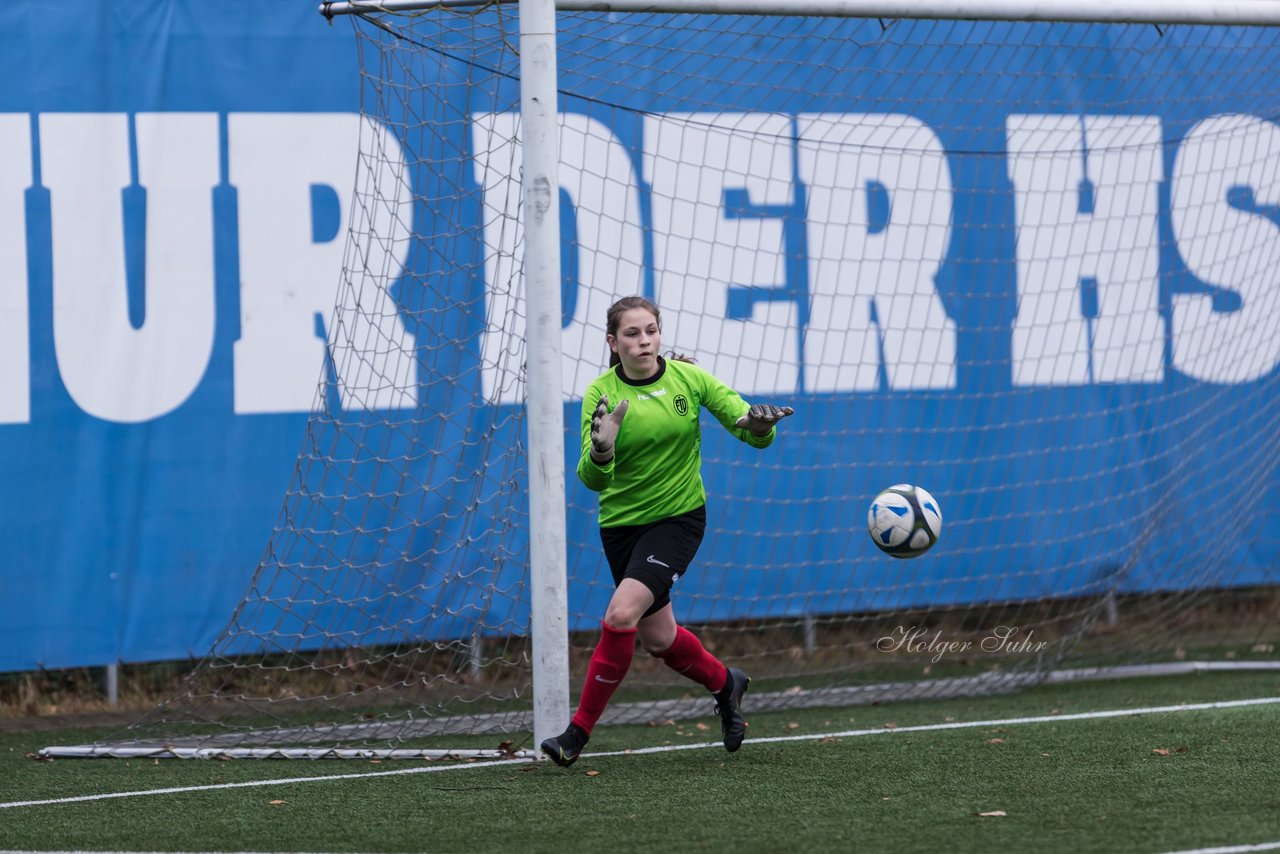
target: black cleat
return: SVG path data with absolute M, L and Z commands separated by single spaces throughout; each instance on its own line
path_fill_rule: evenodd
M 728 668 L 728 679 L 725 686 L 716 695 L 716 706 L 715 711 L 721 718 L 724 746 L 728 752 L 736 752 L 740 747 L 746 735 L 747 723 L 741 713 L 740 706 L 742 698 L 748 688 L 750 680 L 742 671 L 736 668 Z
M 540 746 L 542 752 L 558 765 L 562 767 L 568 767 L 574 763 L 589 739 L 589 735 L 576 724 L 570 723 L 562 735 L 544 740 Z

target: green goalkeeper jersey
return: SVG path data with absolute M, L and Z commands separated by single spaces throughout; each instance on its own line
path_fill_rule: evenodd
M 734 390 L 702 368 L 684 361 L 661 359 L 656 376 L 639 382 L 627 379 L 618 365 L 592 382 L 584 393 L 582 412 L 582 444 L 577 476 L 590 489 L 600 493 L 599 525 L 603 528 L 642 524 L 687 512 L 705 504 L 706 496 L 701 474 L 699 411 L 704 407 L 733 435 L 757 449 L 771 445 L 777 428 L 760 437 L 734 425 L 749 409 L 749 404 Z M 603 467 L 591 460 L 591 418 L 602 395 L 607 395 L 611 411 L 625 398 L 630 401 L 616 440 L 614 458 Z

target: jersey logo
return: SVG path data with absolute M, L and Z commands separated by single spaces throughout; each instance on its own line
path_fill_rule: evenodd
M 673 402 L 675 410 L 678 415 L 683 416 L 687 414 L 689 408 L 687 399 L 683 394 L 679 394 L 674 397 Z

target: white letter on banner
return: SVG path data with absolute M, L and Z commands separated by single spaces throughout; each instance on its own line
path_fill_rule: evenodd
M 897 114 L 803 114 L 799 116 L 799 173 L 808 193 L 808 224 L 810 319 L 805 338 L 805 389 L 816 392 L 875 390 L 882 346 L 888 385 L 894 389 L 943 389 L 956 385 L 956 329 L 936 291 L 935 279 L 947 250 L 951 224 L 953 191 L 946 152 L 932 129 L 914 117 Z M 872 183 L 884 186 L 889 198 L 888 222 L 873 232 L 870 198 Z M 871 322 L 873 305 L 878 323 Z
M 187 399 L 203 377 L 211 353 L 214 330 L 212 191 L 218 180 L 218 128 L 215 114 L 163 113 L 135 116 L 138 182 L 146 192 L 145 273 L 145 320 L 139 329 L 131 324 L 127 292 L 122 191 L 131 184 L 128 121 L 124 114 L 45 114 L 40 117 L 42 180 L 50 192 L 52 226 L 54 342 L 60 373 L 69 394 L 85 412 L 108 421 L 132 423 L 153 419 L 172 411 Z
M 1280 206 L 1280 126 L 1248 115 L 1219 115 L 1201 121 L 1189 132 L 1176 158 L 1171 187 L 1171 216 L 1177 245 L 1189 271 L 1201 281 L 1239 294 L 1241 305 L 1236 311 L 1214 311 L 1212 294 L 1175 293 L 1172 298 L 1172 361 L 1175 368 L 1198 380 L 1222 383 L 1245 383 L 1270 373 L 1280 362 L 1280 290 L 1275 281 L 1280 248 L 1280 229 L 1265 213 L 1242 210 L 1228 199 L 1228 192 L 1252 191 L 1251 205 L 1256 208 Z
M 1162 173 L 1161 128 L 1158 116 L 1010 115 L 1007 121 L 1008 171 L 1016 194 L 1018 311 L 1012 331 L 1013 384 L 1018 385 L 1070 385 L 1097 382 L 1158 382 L 1163 379 L 1164 323 L 1159 312 L 1158 188 Z M 1092 340 L 1082 298 L 1086 280 L 1096 287 Z
M 764 113 L 676 113 L 644 117 L 644 175 L 652 190 L 653 234 L 656 301 L 663 313 L 663 347 L 695 356 L 704 367 L 744 394 L 791 392 L 798 388 L 799 308 L 787 289 L 782 211 L 767 216 L 762 207 L 785 208 L 794 204 L 792 122 L 788 116 Z M 734 290 L 743 297 L 731 312 Z
M 0 185 L 0 218 L 7 226 L 0 230 L 0 302 L 5 308 L 0 314 L 0 423 L 27 423 L 30 419 L 30 372 L 28 274 L 26 247 L 27 236 L 24 192 L 32 183 L 30 117 L 26 114 L 0 114 Z
M 560 187 L 569 195 L 576 217 L 579 278 L 573 316 L 562 332 L 563 368 L 562 394 L 566 400 L 579 399 L 588 382 L 602 373 L 607 362 L 604 321 L 607 309 L 617 297 L 641 293 L 643 280 L 643 243 L 638 192 L 629 154 L 607 126 L 583 114 L 560 114 Z M 481 345 L 483 393 L 488 401 L 500 404 L 520 403 L 522 387 L 516 383 L 522 368 L 527 309 L 521 276 L 523 229 L 517 214 L 520 202 L 521 149 L 517 143 L 519 116 L 515 113 L 476 113 L 471 116 L 474 177 L 483 190 L 486 297 L 486 326 Z
M 228 116 L 230 182 L 236 187 L 239 217 L 241 336 L 234 346 L 235 412 L 244 414 L 311 410 L 324 366 L 328 344 L 343 409 L 402 409 L 417 406 L 416 344 L 387 289 L 401 273 L 411 242 L 413 195 L 402 148 L 391 131 L 356 114 L 282 114 L 238 113 Z M 313 243 L 311 185 L 329 186 L 341 201 L 341 229 L 332 241 Z M 360 155 L 361 208 L 354 212 L 353 228 L 367 238 L 354 244 L 344 271 L 348 198 L 355 181 L 352 165 Z M 324 325 L 327 341 L 316 333 L 317 316 Z

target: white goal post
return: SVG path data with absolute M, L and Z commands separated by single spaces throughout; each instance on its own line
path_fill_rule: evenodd
M 369 757 L 520 755 L 564 726 L 612 584 L 600 554 L 591 499 L 566 473 L 578 456 L 578 395 L 605 366 L 603 311 L 615 298 L 641 292 L 663 308 L 664 345 L 690 354 L 749 398 L 796 405 L 774 449 L 748 456 L 703 422 L 710 525 L 698 560 L 674 598 L 712 651 L 752 672 L 751 711 L 1014 691 L 1055 677 L 1190 666 L 1197 655 L 1272 668 L 1280 565 L 1280 298 L 1268 277 L 1280 253 L 1280 0 L 865 2 L 858 0 L 525 0 L 353 1 L 321 4 L 324 16 L 349 16 L 360 48 L 366 127 L 335 316 L 332 363 L 358 363 L 359 389 L 325 375 L 274 537 L 229 627 L 180 693 L 117 738 L 46 755 Z M 884 486 L 908 480 L 928 487 L 947 518 L 939 546 L 917 561 L 892 561 L 865 534 L 866 502 Z M 605 723 L 655 723 L 707 713 L 678 680 L 640 657 Z M 418 365 L 408 406 L 360 405 L 403 379 L 385 365 Z M 409 329 L 410 354 L 357 319 L 392 313 Z M 1232 526 L 1223 538 L 1204 534 L 1205 519 Z
M 558 111 L 555 7 L 549 0 L 536 0 L 521 7 L 520 28 L 521 112 L 523 132 L 522 206 L 526 241 L 524 266 L 528 304 L 528 422 L 530 465 L 530 548 L 531 624 L 533 667 L 534 740 L 538 742 L 556 736 L 569 716 L 568 606 L 565 543 L 564 429 L 560 382 L 562 359 L 560 340 L 561 318 Z

